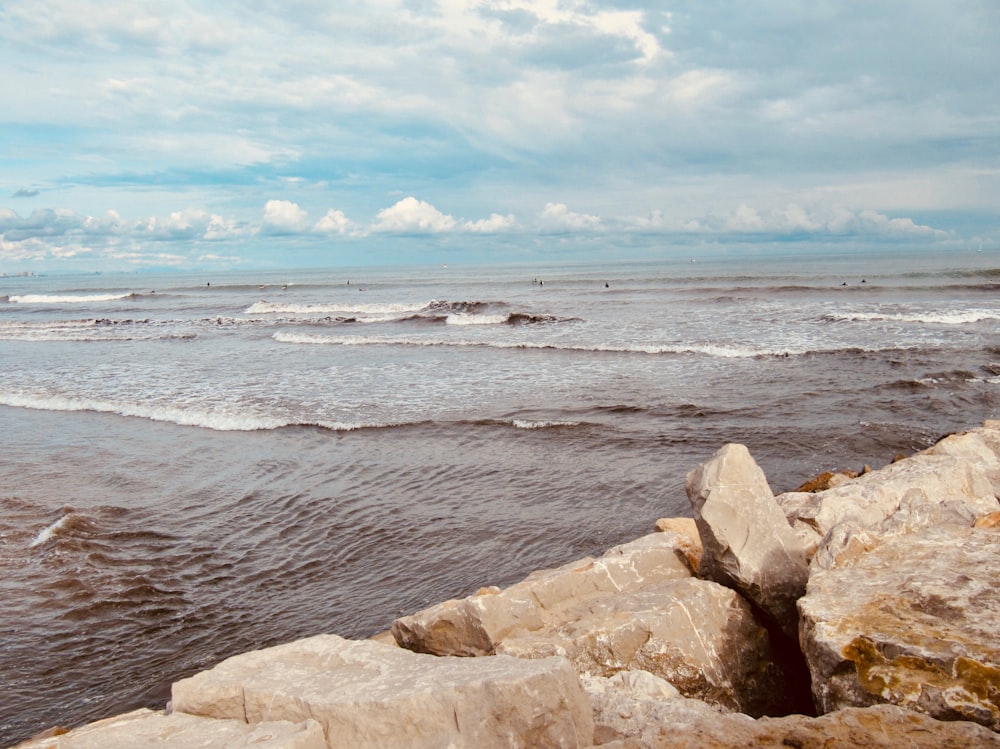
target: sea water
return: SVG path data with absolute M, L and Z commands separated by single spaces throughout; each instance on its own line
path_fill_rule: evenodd
M 657 517 L 689 514 L 684 476 L 726 442 L 746 443 L 778 493 L 824 470 L 879 466 L 933 443 L 944 434 L 1000 415 L 1000 258 L 991 252 L 916 253 L 900 248 L 888 254 L 706 254 L 641 263 L 424 267 L 182 274 L 74 275 L 0 279 L 0 747 L 55 724 L 74 725 L 141 706 L 163 706 L 172 682 L 236 653 L 326 631 L 359 639 L 387 629 L 395 617 L 487 585 L 503 585 L 650 532 Z

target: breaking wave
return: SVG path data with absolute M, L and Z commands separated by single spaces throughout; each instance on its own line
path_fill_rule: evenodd
M 834 322 L 897 322 L 944 325 L 959 325 L 975 323 L 987 320 L 1000 320 L 1000 312 L 985 310 L 963 310 L 959 311 L 897 313 L 885 312 L 868 312 L 832 313 L 824 315 L 823 319 Z
M 88 303 L 112 301 L 131 298 L 137 298 L 141 295 L 131 292 L 124 293 L 81 295 L 40 295 L 36 294 L 20 295 L 12 295 L 7 298 L 10 303 L 25 304 L 84 304 Z

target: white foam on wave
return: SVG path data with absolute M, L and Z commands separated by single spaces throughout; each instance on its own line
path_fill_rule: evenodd
M 506 323 L 509 319 L 509 314 L 496 314 L 482 315 L 462 313 L 453 313 L 446 316 L 446 323 L 450 325 L 493 325 Z
M 987 310 L 963 310 L 959 311 L 927 312 L 900 313 L 872 312 L 832 313 L 825 316 L 827 320 L 851 322 L 899 322 L 924 324 L 957 325 L 970 324 L 988 320 L 1000 320 L 1000 313 Z
M 170 406 L 137 404 L 53 395 L 42 395 L 0 392 L 0 405 L 50 411 L 87 411 L 133 417 L 221 431 L 257 431 L 272 430 L 292 426 L 310 426 L 337 431 L 352 431 L 371 428 L 385 428 L 399 426 L 403 422 L 372 423 L 319 421 L 307 422 L 295 421 L 257 414 L 185 409 Z
M 273 302 L 262 300 L 249 306 L 243 313 L 252 315 L 265 314 L 338 315 L 377 315 L 386 316 L 420 312 L 428 307 L 428 303 L 400 304 L 358 304 L 340 303 L 318 304 L 296 304 Z
M 74 304 L 113 301 L 132 297 L 132 292 L 127 293 L 83 295 L 13 295 L 9 297 L 9 302 L 23 304 Z
M 730 347 L 708 344 L 634 345 L 600 345 L 588 346 L 542 342 L 518 341 L 482 341 L 421 338 L 406 338 L 382 336 L 336 336 L 278 332 L 273 335 L 273 339 L 279 342 L 298 344 L 355 346 L 380 345 L 431 347 L 481 347 L 505 349 L 550 350 L 591 353 L 703 355 L 724 358 L 749 358 L 765 356 L 786 356 L 807 353 L 804 351 L 741 347 Z
M 70 518 L 72 514 L 66 514 L 40 531 L 30 545 L 31 549 L 42 545 L 48 542 L 66 523 Z
M 531 430 L 539 429 L 580 426 L 581 422 L 575 421 L 515 419 L 511 423 L 515 428 Z

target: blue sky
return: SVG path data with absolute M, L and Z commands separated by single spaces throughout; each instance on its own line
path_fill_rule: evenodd
M 187 1 L 0 0 L 0 271 L 186 269 L 654 256 L 671 250 L 693 255 L 712 248 L 780 245 L 809 251 L 891 245 L 953 252 L 1000 243 L 1000 4 L 994 0 L 876 2 L 547 0 Z

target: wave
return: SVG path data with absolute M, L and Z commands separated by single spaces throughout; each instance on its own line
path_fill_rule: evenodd
M 516 428 L 529 430 L 574 427 L 581 426 L 583 422 L 564 420 L 540 420 L 518 419 L 514 419 L 509 423 Z
M 272 337 L 276 342 L 306 345 L 375 346 L 442 347 L 473 347 L 520 350 L 543 350 L 603 354 L 694 355 L 732 359 L 763 358 L 781 358 L 822 354 L 859 353 L 869 353 L 902 350 L 898 345 L 866 348 L 854 347 L 834 347 L 826 349 L 794 349 L 758 347 L 704 343 L 605 345 L 601 344 L 579 345 L 560 343 L 516 341 L 483 341 L 455 339 L 413 338 L 382 336 L 341 336 L 280 332 L 276 332 Z
M 393 322 L 427 322 L 461 326 L 510 324 L 515 325 L 543 323 L 558 321 L 554 316 L 506 311 L 507 304 L 502 302 L 463 301 L 453 302 L 434 300 L 424 303 L 402 304 L 354 304 L 348 303 L 294 304 L 261 300 L 249 306 L 243 313 L 249 315 L 292 316 L 282 318 L 286 322 L 302 322 L 294 316 L 307 316 L 318 322 L 380 323 Z
M 1000 312 L 985 310 L 961 310 L 963 311 L 898 313 L 874 312 L 831 313 L 822 316 L 824 320 L 835 322 L 900 322 L 924 324 L 957 325 L 971 324 L 987 320 L 1000 320 Z
M 125 293 L 81 295 L 42 295 L 38 294 L 18 295 L 12 295 L 7 298 L 10 303 L 25 304 L 80 304 L 112 301 L 137 298 L 142 295 L 132 292 L 123 292 Z
M 102 400 L 59 395 L 46 395 L 0 392 L 0 406 L 4 406 L 53 411 L 83 411 L 113 414 L 220 431 L 266 431 L 292 427 L 317 428 L 340 432 L 407 426 L 408 422 L 384 422 L 374 423 L 354 422 L 302 421 L 260 414 L 177 408 L 173 406 L 129 403 L 120 401 Z
M 31 543 L 29 548 L 34 548 L 43 545 L 49 541 L 60 531 L 69 524 L 74 516 L 73 513 L 69 512 L 40 531 Z
M 171 331 L 161 332 L 150 332 L 149 327 L 166 328 L 170 323 L 156 323 L 146 319 L 129 319 L 119 320 L 103 318 L 95 319 L 68 320 L 42 323 L 14 321 L 0 323 L 0 340 L 36 342 L 107 342 L 169 340 L 190 340 L 197 337 L 196 333 Z
M 321 315 L 355 315 L 390 316 L 415 313 L 429 309 L 433 303 L 403 304 L 348 304 L 344 303 L 312 304 L 291 304 L 261 300 L 251 305 L 245 310 L 243 314 L 255 315 L 270 314 Z

